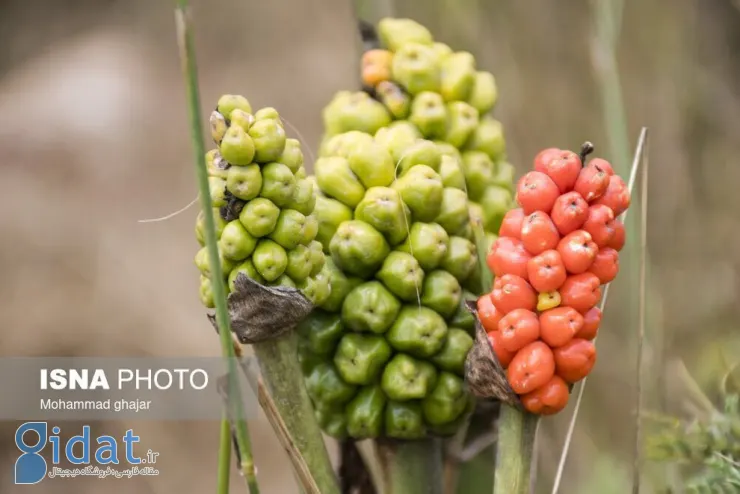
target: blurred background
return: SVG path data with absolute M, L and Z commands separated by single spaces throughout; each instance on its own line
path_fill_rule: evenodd
M 0 347 L 3 356 L 72 355 L 219 355 L 219 344 L 198 300 L 198 273 L 192 262 L 197 249 L 193 229 L 197 206 L 164 222 L 138 223 L 179 210 L 197 196 L 171 2 L 138 0 L 2 0 L 0 4 Z M 495 74 L 501 95 L 494 115 L 504 123 L 510 159 L 522 174 L 538 150 L 551 146 L 576 149 L 587 139 L 625 174 L 642 125 L 650 128 L 649 317 L 645 343 L 645 409 L 691 420 L 707 411 L 706 398 L 721 407 L 719 380 L 740 357 L 739 306 L 740 238 L 740 3 L 732 0 L 614 1 L 397 0 L 383 3 L 394 15 L 411 17 L 426 25 L 439 40 L 474 53 L 480 67 Z M 352 4 L 345 0 L 193 1 L 203 111 L 210 111 L 221 93 L 244 93 L 255 107 L 275 106 L 315 152 L 321 133 L 321 109 L 337 90 L 358 88 L 358 40 Z M 600 357 L 586 392 L 561 493 L 621 493 L 630 491 L 637 351 L 637 258 L 622 258 L 623 273 L 612 288 L 599 343 Z M 145 447 L 159 451 L 160 476 L 127 480 L 83 478 L 40 483 L 35 492 L 97 492 L 104 485 L 116 492 L 209 492 L 216 484 L 218 423 L 133 423 Z M 264 417 L 251 422 L 259 480 L 267 494 L 294 491 L 289 464 Z M 570 413 L 543 422 L 539 446 L 537 491 L 549 492 Z M 21 492 L 12 483 L 12 466 L 18 454 L 12 440 L 17 423 L 0 423 L 0 493 Z M 660 481 L 676 472 L 645 462 L 645 491 L 659 492 Z M 133 424 L 96 424 L 104 432 L 122 432 Z M 616 39 L 616 57 L 611 58 L 610 41 Z

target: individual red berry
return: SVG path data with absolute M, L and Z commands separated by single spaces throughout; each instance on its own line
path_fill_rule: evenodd
M 609 161 L 599 158 L 594 158 L 589 161 L 589 165 L 593 164 L 599 166 L 607 175 L 611 176 L 615 174 L 615 173 L 611 164 Z
M 595 306 L 598 302 L 601 296 L 600 281 L 598 277 L 592 273 L 588 272 L 574 275 L 568 277 L 559 290 L 563 306 L 570 306 L 582 314 Z
M 517 189 L 516 200 L 523 210 L 525 214 L 530 214 L 536 211 L 542 211 L 549 213 L 559 195 L 559 190 L 557 185 L 546 174 L 536 171 L 531 171 L 524 175 L 518 182 Z
M 609 283 L 615 279 L 619 270 L 619 255 L 616 250 L 608 247 L 606 247 L 599 250 L 592 264 L 589 268 L 588 271 L 596 275 L 599 279 L 602 285 Z
M 508 210 L 503 219 L 499 232 L 499 237 L 509 237 L 517 239 L 521 239 L 521 234 L 522 224 L 526 216 L 521 208 Z
M 574 383 L 584 378 L 591 372 L 596 360 L 596 349 L 593 342 L 581 339 L 574 339 L 565 345 L 553 350 L 556 369 L 556 374 L 569 383 Z
M 613 221 L 614 217 L 613 211 L 608 207 L 603 205 L 594 205 L 589 208 L 587 220 L 583 224 L 582 229 L 588 232 L 591 236 L 593 240 L 599 248 L 606 247 L 612 240 L 615 234 Z
M 528 282 L 524 278 L 514 275 L 506 274 L 495 279 L 493 289 L 491 293 L 491 299 L 496 307 L 503 313 L 507 314 L 512 311 L 520 308 L 534 311 L 537 303 L 537 294 Z
M 630 193 L 627 185 L 622 178 L 617 175 L 609 176 L 609 183 L 605 192 L 601 197 L 594 201 L 595 204 L 602 204 L 608 206 L 613 210 L 615 217 L 619 216 L 630 207 L 631 199 Z
M 512 389 L 516 393 L 521 395 L 531 392 L 544 385 L 553 377 L 555 370 L 555 366 L 553 352 L 546 344 L 541 341 L 535 341 L 519 350 L 513 358 L 507 370 L 507 378 Z
M 551 148 L 547 148 L 541 151 L 535 156 L 534 161 L 534 170 L 542 172 L 547 174 L 547 168 L 550 162 L 561 154 L 562 150 L 553 147 Z
M 505 349 L 501 341 L 501 333 L 497 331 L 487 332 L 488 340 L 492 347 L 493 351 L 502 367 L 505 369 L 508 367 L 515 354 L 514 352 L 510 352 Z
M 477 314 L 483 328 L 488 332 L 498 331 L 498 324 L 504 314 L 502 313 L 496 308 L 491 299 L 490 294 L 484 294 L 477 299 Z
M 621 251 L 625 244 L 626 238 L 626 234 L 624 224 L 620 220 L 616 219 L 612 222 L 612 227 L 614 231 L 614 235 L 608 246 L 618 251 Z
M 509 237 L 499 237 L 493 244 L 487 258 L 487 263 L 490 270 L 498 277 L 508 274 L 513 274 L 527 279 L 527 263 L 532 256 L 524 247 L 522 241 Z
M 567 384 L 561 377 L 554 375 L 548 382 L 536 389 L 520 397 L 522 404 L 526 410 L 533 414 L 546 416 L 555 414 L 565 409 L 569 400 L 570 392 Z
M 550 214 L 551 218 L 556 226 L 561 235 L 566 235 L 582 227 L 588 217 L 589 205 L 581 195 L 576 192 L 568 192 L 557 198 Z
M 540 328 L 540 336 L 543 341 L 553 348 L 561 346 L 567 343 L 577 334 L 584 324 L 584 319 L 581 314 L 571 307 L 567 306 L 561 306 L 541 313 L 539 318 Z
M 562 150 L 553 157 L 547 156 L 551 159 L 546 162 L 543 160 L 538 168 L 535 163 L 535 169 L 548 175 L 555 183 L 558 187 L 560 193 L 564 193 L 570 191 L 573 187 L 582 168 L 581 160 L 577 154 L 571 151 L 566 150 Z
M 547 250 L 556 248 L 560 240 L 560 236 L 557 229 L 549 216 L 545 213 L 541 211 L 535 211 L 526 217 L 521 228 L 521 240 L 526 250 L 533 255 L 537 255 Z
M 567 274 L 564 264 L 558 251 L 553 249 L 544 252 L 530 259 L 527 265 L 528 279 L 533 288 L 539 292 L 552 292 L 558 290 L 566 280 Z
M 598 162 L 591 161 L 588 165 L 581 170 L 574 186 L 574 191 L 579 193 L 587 202 L 591 202 L 603 196 L 606 191 L 610 181 L 610 175 L 600 166 Z
M 598 307 L 594 307 L 583 313 L 583 318 L 584 322 L 582 327 L 579 332 L 575 336 L 575 338 L 579 338 L 587 340 L 592 340 L 596 338 L 602 319 L 602 312 Z
M 537 316 L 534 312 L 524 309 L 515 309 L 504 316 L 500 321 L 498 327 L 501 334 L 501 341 L 505 349 L 510 352 L 515 352 L 530 343 L 537 340 L 540 335 L 540 324 Z
M 587 271 L 594 261 L 599 248 L 593 241 L 590 234 L 584 230 L 577 230 L 562 238 L 557 247 L 566 270 L 571 274 L 579 274 Z

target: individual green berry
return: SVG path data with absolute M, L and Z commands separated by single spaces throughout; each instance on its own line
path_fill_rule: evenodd
M 330 250 L 332 258 L 338 267 L 349 274 L 365 278 L 371 276 L 380 266 L 390 250 L 389 246 L 383 235 L 367 223 L 357 220 L 351 220 L 341 224 L 330 242 Z
M 423 398 L 432 388 L 432 377 L 427 368 L 431 366 L 433 372 L 433 366 L 427 362 L 412 357 L 412 356 L 402 353 L 397 353 L 386 365 L 381 378 L 381 385 L 384 392 L 390 399 L 400 401 L 419 399 Z
M 217 111 L 227 119 L 231 119 L 231 114 L 234 109 L 240 109 L 247 113 L 252 113 L 252 109 L 250 103 L 244 96 L 225 94 L 219 98 L 217 105 Z
M 317 215 L 312 213 L 306 217 L 304 229 L 304 234 L 300 244 L 307 246 L 316 239 L 318 233 L 319 225 Z
M 341 407 L 334 408 L 332 407 L 325 407 L 318 405 L 314 411 L 315 417 L 318 424 L 327 435 L 338 440 L 346 439 L 347 433 L 347 418 Z
M 415 221 L 427 222 L 435 219 L 439 214 L 441 210 L 444 189 L 441 178 L 433 169 L 425 165 L 418 165 L 413 167 L 401 178 L 394 182 L 393 187 L 401 197 L 404 203 L 410 210 Z M 407 228 L 406 223 L 403 228 Z
M 443 138 L 446 135 L 448 118 L 447 108 L 441 95 L 435 92 L 424 91 L 417 95 L 412 102 L 409 120 L 412 123 L 419 129 L 423 136 L 429 139 Z
M 306 170 L 304 166 L 301 166 L 295 173 L 296 180 L 297 179 L 303 179 L 307 178 L 307 174 Z
M 382 433 L 382 429 L 384 418 L 385 407 L 387 400 L 380 386 L 376 384 L 362 388 L 352 400 L 346 405 L 347 431 L 350 436 L 356 439 L 360 439 L 377 438 Z
M 453 54 L 453 50 L 446 44 L 439 42 L 434 42 L 431 46 L 437 56 L 438 60 L 444 61 L 446 57 Z
M 236 109 L 232 111 L 230 121 L 231 126 L 238 126 L 242 128 L 247 133 L 255 121 L 255 117 L 250 113 L 244 111 L 240 109 Z
M 402 402 L 392 401 L 388 401 L 385 411 L 385 436 L 391 438 L 405 440 L 412 440 L 424 438 L 427 434 L 426 426 L 424 422 L 422 409 L 420 403 L 415 401 L 408 401 Z
M 420 139 L 404 150 L 403 154 L 400 158 L 398 164 L 398 176 L 403 176 L 414 167 L 418 165 L 423 165 L 427 166 L 436 172 L 440 170 L 442 155 L 437 145 L 432 142 L 427 140 Z
M 341 405 L 353 398 L 356 392 L 356 386 L 347 383 L 342 379 L 335 366 L 332 363 L 326 362 L 315 367 L 307 378 L 305 384 L 309 395 L 314 402 L 324 405 Z
M 313 310 L 309 316 L 299 323 L 296 330 L 302 340 L 304 340 L 308 350 L 314 354 L 329 357 L 333 354 L 339 341 L 345 333 L 343 324 L 338 314 L 333 314 L 320 310 Z
M 395 120 L 402 120 L 408 117 L 411 105 L 411 98 L 399 85 L 391 81 L 381 81 L 375 88 L 376 97 L 380 100 Z
M 257 239 L 249 234 L 239 220 L 233 220 L 225 226 L 219 242 L 220 247 L 225 257 L 234 261 L 242 261 L 252 254 L 257 244 Z
M 286 165 L 276 162 L 272 162 L 262 167 L 262 187 L 260 192 L 260 196 L 270 200 L 279 207 L 287 207 L 293 199 L 296 185 L 296 180 L 294 175 Z
M 322 245 L 318 241 L 313 241 L 308 244 L 310 255 L 311 269 L 310 276 L 316 276 L 320 272 L 321 272 L 325 265 L 326 257 L 324 254 Z
M 310 251 L 308 247 L 304 245 L 299 245 L 287 252 L 288 260 L 285 273 L 296 282 L 300 282 L 307 278 L 310 274 L 312 269 Z
M 493 232 L 499 231 L 504 216 L 508 210 L 512 208 L 514 202 L 512 194 L 510 190 L 498 186 L 492 185 L 486 189 L 480 203 L 484 211 L 484 224 L 485 230 Z
M 262 108 L 255 113 L 255 120 L 259 121 L 262 120 L 273 120 L 277 123 L 282 127 L 284 126 L 278 111 L 272 107 L 266 107 Z
M 234 166 L 230 167 L 227 174 L 226 183 L 227 190 L 234 196 L 245 201 L 251 200 L 259 195 L 263 182 L 262 174 L 259 166 L 255 164 L 243 166 Z
M 395 52 L 408 43 L 415 43 L 427 45 L 432 45 L 433 41 L 432 35 L 427 28 L 413 20 L 401 18 L 382 18 L 378 24 L 378 34 L 383 46 L 390 50 Z
M 324 157 L 317 160 L 315 164 L 316 181 L 322 192 L 331 197 L 336 199 L 350 208 L 354 208 L 362 199 L 365 193 L 365 189 L 360 181 L 352 171 L 347 159 L 340 157 Z
M 249 278 L 260 284 L 265 284 L 265 280 L 256 269 L 251 259 L 247 259 L 240 264 L 239 264 L 229 273 L 228 280 L 228 285 L 230 292 L 235 292 L 235 282 L 237 277 L 240 273 L 245 275 Z
M 439 173 L 445 188 L 456 188 L 467 192 L 467 187 L 461 161 L 461 159 L 452 157 L 448 155 L 443 155 Z
M 194 261 L 196 266 L 200 271 L 202 275 L 210 278 L 212 275 L 210 259 L 207 247 L 202 247 L 196 254 Z M 222 273 L 225 279 L 235 266 L 235 262 L 229 259 L 224 256 L 222 251 L 219 248 L 219 259 Z
M 261 239 L 258 243 L 253 253 L 252 258 L 254 266 L 260 275 L 268 282 L 272 282 L 281 276 L 284 272 L 287 266 L 288 259 L 285 250 L 280 245 L 273 241 L 268 239 Z
M 411 220 L 408 208 L 404 206 L 401 196 L 397 190 L 387 187 L 373 187 L 368 189 L 363 199 L 357 206 L 354 213 L 354 218 L 367 223 L 384 235 L 390 245 L 395 245 L 403 241 L 406 237 Z
M 492 183 L 495 185 L 509 189 L 513 192 L 515 181 L 514 179 L 516 171 L 515 167 L 509 163 L 504 161 L 496 163 L 496 171 Z
M 477 130 L 480 130 L 478 112 L 473 106 L 461 101 L 456 101 L 448 104 L 448 125 L 445 140 L 458 148 L 463 147 Z
M 440 140 L 435 140 L 434 143 L 437 147 L 442 155 L 443 156 L 447 156 L 461 161 L 461 154 L 458 148 L 448 142 Z
M 407 121 L 396 121 L 386 127 L 379 129 L 375 135 L 375 141 L 389 151 L 393 159 L 395 164 L 398 164 L 407 149 L 417 142 L 422 136 L 418 129 L 411 123 Z
M 274 229 L 268 236 L 271 239 L 287 250 L 296 248 L 303 240 L 306 217 L 298 211 L 290 209 L 283 209 L 280 213 Z
M 202 210 L 197 215 L 195 232 L 197 240 L 201 246 L 205 246 L 205 216 Z M 227 223 L 221 216 L 219 209 L 216 208 L 212 209 L 215 226 L 217 239 L 220 239 L 224 228 Z
M 462 289 L 459 282 L 453 275 L 446 271 L 442 270 L 435 270 L 426 274 L 424 281 L 421 302 L 424 306 L 428 307 L 445 318 L 451 317 L 455 312 L 460 303 L 462 293 Z
M 334 199 L 318 196 L 316 199 L 316 203 L 314 211 L 318 220 L 318 232 L 316 238 L 324 247 L 325 251 L 329 253 L 329 248 L 330 242 L 339 226 L 343 222 L 351 220 L 353 216 L 352 209 Z
M 286 138 L 285 145 L 282 155 L 276 160 L 279 162 L 284 164 L 289 167 L 295 175 L 304 163 L 304 157 L 301 149 L 300 142 L 296 139 L 290 138 Z
M 297 282 L 290 277 L 285 273 L 272 282 L 270 282 L 270 286 L 278 287 L 280 286 L 288 288 L 297 288 Z
M 466 146 L 467 149 L 485 152 L 492 161 L 497 161 L 503 157 L 506 150 L 502 124 L 497 120 L 490 117 L 484 117 L 471 134 Z
M 451 236 L 446 254 L 443 258 L 440 267 L 454 276 L 457 280 L 461 282 L 468 278 L 473 271 L 477 268 L 478 262 L 477 251 L 474 243 L 468 239 L 456 236 Z
M 362 91 L 356 92 L 340 92 L 335 97 L 323 110 L 324 127 L 329 134 L 334 135 L 354 130 L 363 132 L 373 135 L 379 129 L 391 123 L 391 117 L 383 104 L 373 99 L 366 93 Z
M 463 153 L 463 170 L 466 179 L 468 196 L 472 201 L 480 201 L 486 188 L 492 183 L 495 166 L 490 158 L 486 153 L 479 151 L 467 151 Z
M 380 375 L 386 362 L 391 358 L 392 350 L 383 336 L 355 333 L 349 333 L 344 335 L 340 341 L 334 356 L 334 363 L 341 377 L 350 384 L 365 385 L 373 383 Z
M 497 87 L 494 76 L 490 72 L 478 71 L 475 76 L 475 81 L 467 101 L 480 112 L 481 115 L 486 113 L 493 109 L 497 101 L 498 95 Z
M 450 326 L 445 343 L 440 351 L 432 357 L 432 362 L 438 367 L 443 370 L 457 374 L 459 376 L 464 376 L 464 364 L 469 351 L 473 346 L 473 339 L 467 332 L 462 329 L 451 327 Z
M 232 166 L 220 156 L 218 149 L 212 149 L 206 155 L 206 164 L 209 177 L 215 177 L 225 179 L 228 177 L 228 171 Z
M 250 136 L 244 129 L 239 126 L 230 126 L 227 130 L 219 145 L 219 150 L 221 155 L 229 164 L 238 166 L 251 164 L 255 156 L 255 144 Z
M 409 235 L 406 241 L 397 248 L 398 250 L 409 253 L 416 258 L 424 271 L 431 271 L 439 266 L 447 252 L 449 240 L 449 236 L 446 232 L 443 227 L 436 223 L 426 223 L 416 222 L 411 227 Z
M 274 229 L 280 213 L 280 209 L 272 202 L 265 198 L 256 198 L 246 203 L 240 213 L 239 220 L 244 226 L 248 233 L 255 237 L 263 237 L 271 233 Z
M 366 144 L 358 145 L 351 149 L 348 154 L 347 159 L 350 169 L 357 177 L 365 188 L 389 186 L 395 178 L 395 164 L 389 152 L 382 146 L 374 142 L 371 142 Z
M 314 210 L 316 199 L 313 182 L 307 179 L 297 179 L 295 185 L 294 193 L 292 198 L 286 207 L 292 209 L 296 210 L 305 215 L 311 214 Z
M 420 299 L 423 288 L 424 272 L 416 259 L 411 254 L 398 251 L 392 251 L 385 259 L 381 268 L 375 276 L 382 281 L 386 288 L 401 300 L 409 302 Z
M 325 140 L 321 147 L 320 152 L 320 157 L 330 157 L 337 156 L 347 158 L 352 150 L 359 146 L 369 145 L 373 143 L 373 139 L 372 135 L 360 131 L 352 130 L 331 137 Z
M 446 102 L 459 101 L 463 101 L 467 99 L 471 93 L 476 79 L 475 60 L 472 54 L 460 51 L 449 55 L 444 58 L 441 63 L 441 77 L 440 92 Z
M 313 305 L 320 306 L 328 299 L 331 293 L 331 288 L 328 273 L 323 269 L 314 276 L 309 277 L 302 281 L 296 284 L 299 289 Z
M 378 334 L 384 333 L 391 327 L 399 312 L 401 304 L 389 290 L 377 281 L 371 281 L 359 285 L 350 291 L 347 295 L 342 306 L 342 319 L 346 327 L 351 330 L 361 332 L 366 331 Z
M 249 135 L 254 142 L 254 160 L 260 163 L 267 163 L 277 161 L 283 153 L 286 142 L 286 136 L 283 127 L 276 121 L 272 119 L 265 119 L 263 120 L 256 120 L 249 130 Z
M 444 188 L 438 216 L 433 220 L 438 224 L 443 227 L 448 234 L 453 235 L 465 227 L 469 222 L 468 196 L 464 191 L 454 188 Z
M 395 321 L 386 334 L 386 338 L 394 349 L 421 358 L 429 358 L 440 350 L 444 344 L 447 333 L 447 326 L 441 315 L 431 308 L 408 305 L 401 308 Z M 430 283 L 436 282 L 437 278 L 430 273 L 424 279 L 425 291 Z M 459 289 L 457 299 L 459 303 Z M 438 274 L 444 271 L 437 271 Z
M 216 177 L 208 177 L 209 186 L 209 190 L 211 198 L 212 206 L 219 208 L 226 205 L 226 180 Z
M 429 46 L 416 43 L 408 43 L 402 47 L 395 53 L 392 63 L 392 79 L 398 83 L 412 95 L 417 95 L 423 92 L 437 92 L 440 88 L 440 73 L 437 56 L 433 49 Z
M 200 279 L 199 296 L 202 304 L 207 308 L 214 308 L 215 306 L 212 289 L 211 279 L 201 274 Z
M 214 143 L 219 144 L 223 138 L 226 132 L 228 125 L 225 118 L 222 114 L 217 111 L 213 111 L 210 116 L 209 122 L 210 126 L 211 135 Z
M 452 327 L 460 328 L 466 331 L 468 334 L 473 335 L 475 327 L 474 324 L 474 318 L 472 314 L 465 305 L 466 301 L 476 301 L 478 297 L 472 293 L 466 290 L 463 290 L 463 294 L 461 298 L 461 302 L 456 312 L 448 321 L 451 332 Z M 448 339 L 449 337 L 449 331 L 448 333 Z
M 441 372 L 435 387 L 431 391 L 422 401 L 422 408 L 425 421 L 432 425 L 439 425 L 452 422 L 464 412 L 468 403 L 465 394 L 464 384 L 461 378 L 448 372 Z

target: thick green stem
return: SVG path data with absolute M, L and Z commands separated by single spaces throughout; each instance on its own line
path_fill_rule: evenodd
M 443 455 L 442 440 L 435 438 L 423 439 L 425 440 L 403 441 L 386 439 L 377 441 L 378 453 L 384 472 L 384 494 L 443 494 Z
M 339 494 L 339 488 L 319 426 L 315 419 L 311 402 L 305 387 L 297 356 L 297 336 L 291 331 L 280 338 L 252 345 L 258 360 L 262 377 L 288 434 L 297 452 L 302 456 L 316 486 L 321 494 Z
M 496 468 L 494 486 L 494 493 L 517 494 L 531 494 L 531 471 L 533 463 L 534 443 L 539 417 L 529 413 L 518 410 L 508 405 L 502 404 L 499 419 L 498 445 L 496 459 Z
M 243 420 L 241 395 L 236 380 L 236 368 L 224 279 L 219 257 L 215 221 L 211 213 L 213 209 L 209 188 L 205 154 L 196 61 L 188 1 L 184 0 L 177 0 L 175 12 L 176 17 L 177 37 L 183 74 L 185 82 L 192 144 L 195 157 L 195 166 L 199 189 L 199 195 L 205 221 L 205 242 L 208 253 L 213 295 L 216 311 L 216 315 L 223 355 L 228 367 L 229 399 L 236 407 L 237 414 L 233 417 L 236 439 L 242 461 L 242 470 L 251 494 L 258 494 L 259 490 L 255 475 L 249 436 L 246 424 Z
M 221 422 L 220 431 L 220 442 L 218 464 L 218 483 L 217 494 L 229 494 L 230 478 L 231 456 L 232 443 L 231 426 L 227 415 L 225 414 Z

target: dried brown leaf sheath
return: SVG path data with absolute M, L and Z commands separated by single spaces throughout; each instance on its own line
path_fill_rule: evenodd
M 298 323 L 305 319 L 313 309 L 312 303 L 297 289 L 282 286 L 272 287 L 262 285 L 241 273 L 235 278 L 234 289 L 228 297 L 228 307 L 232 329 L 241 343 L 246 344 L 258 343 L 279 337 L 295 328 Z M 217 324 L 214 316 L 209 314 L 208 317 L 218 332 Z
M 476 302 L 467 301 L 466 308 L 474 315 L 475 323 L 475 339 L 473 347 L 468 353 L 465 364 L 465 381 L 472 394 L 480 398 L 494 398 L 521 409 L 521 402 L 508 383 L 506 373 L 493 352 L 486 333 L 477 316 Z

